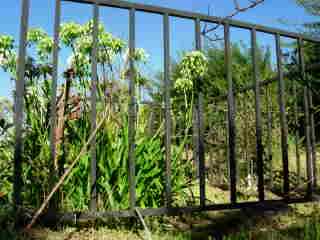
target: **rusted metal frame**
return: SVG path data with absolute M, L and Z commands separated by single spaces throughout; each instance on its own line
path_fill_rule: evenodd
M 99 41 L 98 37 L 99 15 L 99 8 L 98 4 L 93 4 L 93 28 L 92 35 L 93 39 L 91 57 L 91 117 L 91 132 L 94 132 L 96 128 L 97 111 L 96 107 L 97 103 L 97 94 L 98 74 L 97 69 L 98 59 L 98 41 Z M 97 164 L 96 141 L 96 136 L 93 137 L 90 147 L 91 161 L 90 187 L 90 211 L 96 211 L 97 207 Z
M 310 117 L 310 111 L 309 113 L 310 108 L 308 94 L 308 87 L 306 83 L 305 61 L 304 60 L 304 47 L 303 40 L 299 37 L 298 42 L 299 62 L 301 74 L 301 77 L 304 82 L 305 86 L 303 87 L 304 95 L 304 103 L 305 125 L 305 131 L 306 153 L 306 160 L 307 182 L 307 189 L 306 196 L 307 198 L 311 198 L 313 193 L 313 189 L 314 183 L 312 165 L 312 155 L 311 138 Z
M 232 70 L 232 59 L 230 39 L 230 28 L 229 24 L 225 24 L 224 27 L 225 51 L 225 69 L 228 85 L 228 152 L 230 183 L 230 200 L 233 204 L 237 202 L 237 188 L 236 186 L 237 176 L 236 149 L 236 136 L 235 113 L 235 104 L 233 87 Z
M 22 163 L 23 135 L 23 116 L 25 84 L 25 74 L 26 58 L 27 36 L 28 26 L 29 20 L 30 0 L 23 0 L 21 6 L 20 31 L 19 54 L 18 56 L 17 69 L 16 90 L 14 108 L 14 116 L 15 138 L 14 161 L 14 172 L 13 195 L 13 199 L 14 205 L 17 210 L 22 201 L 21 196 L 22 184 L 23 186 L 22 177 Z
M 278 81 L 278 88 L 280 121 L 281 133 L 281 147 L 282 153 L 283 175 L 283 186 L 284 198 L 287 199 L 289 198 L 289 186 L 290 188 L 289 179 L 289 171 L 288 148 L 288 131 L 286 111 L 285 103 L 285 87 L 283 70 L 282 61 L 282 56 L 280 34 L 276 34 L 276 51 L 277 59 Z
M 260 97 L 261 93 L 260 89 L 259 68 L 258 58 L 257 53 L 257 44 L 256 31 L 255 29 L 251 29 L 251 42 L 253 70 L 253 78 L 255 87 L 254 92 L 255 90 L 255 103 L 256 125 L 256 145 L 257 163 L 258 185 L 258 192 L 259 200 L 263 202 L 265 198 L 264 193 L 264 171 L 263 173 L 264 168 L 263 155 L 262 132 L 262 128 L 261 105 L 261 101 Z
M 197 88 L 197 101 L 198 101 L 196 105 L 197 111 L 197 127 L 198 135 L 197 133 L 198 139 L 197 138 L 198 142 L 197 141 L 198 147 L 197 146 L 198 151 L 198 155 L 199 171 L 199 182 L 200 202 L 200 206 L 203 207 L 205 206 L 205 199 L 206 201 L 205 192 L 205 176 L 206 178 L 205 169 L 205 162 L 204 137 L 204 130 L 203 107 L 203 102 L 202 83 L 202 79 L 200 78 L 198 79 Z M 195 35 L 196 49 L 197 51 L 201 51 L 201 23 L 199 18 L 195 20 Z
M 17 95 L 15 101 L 15 123 L 16 131 L 15 162 L 15 180 L 14 197 L 16 205 L 20 203 L 20 196 L 21 186 L 17 183 L 21 183 L 21 175 L 19 180 L 19 164 L 20 166 L 20 176 L 21 174 L 21 160 L 20 162 L 22 147 L 22 115 L 23 105 L 24 83 L 25 62 L 26 48 L 26 35 L 28 24 L 29 0 L 24 0 L 22 4 L 22 9 L 20 37 L 19 60 L 17 71 L 18 75 L 16 90 L 17 90 Z M 234 98 L 233 94 L 231 66 L 230 62 L 231 58 L 229 29 L 230 25 L 248 28 L 251 26 L 241 25 L 241 26 L 234 24 L 234 21 L 229 21 L 230 23 L 225 23 L 226 49 L 226 56 L 227 62 L 226 67 L 229 84 L 228 103 L 229 101 L 228 127 L 230 128 L 229 133 L 229 154 L 230 164 L 232 164 L 232 157 L 235 161 L 235 150 L 232 146 L 235 142 L 235 127 L 233 120 L 234 122 Z M 135 207 L 135 183 L 134 178 L 135 174 L 134 165 L 134 149 L 135 117 L 134 78 L 132 74 L 134 71 L 131 71 L 130 92 L 130 105 L 129 122 L 134 123 L 129 129 L 130 142 L 129 151 L 129 166 L 130 198 L 130 206 L 131 208 Z M 58 29 L 60 24 L 60 1 L 56 0 L 55 30 L 53 56 L 53 86 L 52 88 L 54 92 L 52 97 L 54 104 L 51 105 L 51 112 L 56 106 L 55 102 L 56 96 L 56 82 L 54 83 L 55 73 L 57 79 L 58 53 L 59 31 Z M 135 39 L 134 35 L 135 23 L 134 24 L 135 8 L 128 6 L 130 9 L 130 38 L 129 42 L 130 48 L 130 57 L 134 52 Z M 282 115 L 284 113 L 281 110 L 281 94 L 281 89 L 285 90 L 281 83 L 281 77 L 283 79 L 283 74 L 278 62 L 280 97 L 280 111 Z M 277 54 L 280 50 L 280 35 L 294 37 L 299 35 L 286 35 L 277 30 Z M 236 178 L 232 179 L 234 174 L 230 173 L 231 181 L 231 195 L 235 195 L 236 191 L 232 191 L 233 187 L 235 189 Z M 228 206 L 237 207 L 235 206 L 244 207 L 242 204 L 230 204 L 228 205 L 221 205 L 221 209 L 228 208 Z M 307 92 L 305 92 L 305 99 L 306 109 L 308 109 L 310 101 L 307 96 Z M 53 120 L 56 110 L 51 116 L 51 129 L 55 125 L 55 120 Z M 134 70 L 134 64 L 132 59 L 130 59 L 130 66 L 131 70 Z M 231 202 L 236 202 L 235 196 L 231 196 Z M 54 139 L 54 132 L 51 130 L 51 140 Z M 212 209 L 219 208 L 219 205 L 213 205 Z M 167 16 L 171 15 L 175 16 L 175 14 L 166 12 Z M 235 171 L 235 167 L 234 170 L 231 166 L 230 172 Z M 171 211 L 168 207 L 163 211 Z M 196 21 L 200 21 L 201 17 L 198 17 Z M 139 9 L 137 10 L 149 11 L 145 9 Z M 264 31 L 258 28 L 260 27 L 255 26 L 260 31 Z M 301 36 L 300 40 L 307 39 L 302 37 Z M 178 212 L 184 208 L 178 208 Z M 54 150 L 50 152 L 55 154 L 55 150 Z M 279 61 L 279 54 L 276 55 Z M 196 18 L 192 14 L 191 18 Z M 80 1 L 83 2 L 93 2 L 89 1 Z M 310 170 L 306 169 L 311 175 Z M 194 208 L 192 211 L 196 210 L 198 208 Z M 209 205 L 206 209 L 210 209 Z M 74 2 L 80 2 L 75 0 L 74 0 Z
M 165 160 L 166 164 L 165 175 L 165 185 L 166 201 L 165 203 L 167 207 L 171 206 L 172 197 L 171 190 L 171 121 L 172 123 L 171 116 L 170 90 L 171 89 L 170 74 L 170 34 L 169 15 L 164 13 L 163 18 L 163 25 L 164 47 L 164 78 L 165 112 Z

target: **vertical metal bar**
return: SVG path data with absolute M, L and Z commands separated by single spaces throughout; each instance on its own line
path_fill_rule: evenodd
M 254 81 L 255 87 L 255 103 L 256 125 L 256 144 L 257 162 L 258 184 L 258 191 L 259 199 L 260 201 L 264 201 L 265 196 L 264 195 L 264 178 L 263 171 L 264 167 L 263 156 L 262 133 L 261 113 L 260 98 L 260 90 L 259 69 L 259 65 L 257 55 L 257 46 L 256 31 L 255 29 L 251 29 L 251 38 L 252 52 L 253 74 Z
M 129 60 L 130 68 L 129 91 L 130 98 L 129 107 L 129 128 L 128 132 L 129 142 L 129 154 L 128 158 L 129 164 L 128 163 L 129 169 L 129 189 L 130 207 L 133 211 L 136 205 L 135 172 L 135 143 L 136 111 L 135 88 L 134 60 L 133 57 L 135 53 L 135 9 L 131 8 L 129 14 Z
M 16 93 L 15 100 L 14 116 L 15 134 L 14 166 L 14 171 L 13 198 L 15 209 L 22 203 L 21 198 L 22 178 L 21 174 L 22 168 L 22 149 L 23 141 L 22 137 L 23 117 L 23 107 L 24 103 L 23 99 L 24 95 L 24 84 L 26 57 L 26 48 L 27 36 L 29 17 L 29 9 L 30 5 L 29 0 L 23 0 L 21 7 L 20 32 L 19 53 L 17 67 Z
M 314 117 L 314 113 L 313 98 L 312 93 L 311 86 L 308 86 L 308 97 L 310 106 L 310 124 L 311 130 L 310 128 L 311 134 L 311 141 L 312 159 L 313 178 L 314 189 L 317 185 L 317 159 L 316 154 L 317 156 L 316 146 L 315 125 Z
M 200 174 L 199 169 L 200 169 L 199 164 L 199 141 L 199 137 L 198 127 L 197 123 L 199 122 L 198 118 L 197 109 L 197 104 L 196 104 L 193 102 L 192 122 L 192 131 L 193 149 L 193 156 L 194 162 L 196 169 L 196 179 L 198 179 L 200 178 Z
M 228 84 L 228 130 L 229 134 L 228 141 L 228 153 L 230 172 L 230 190 L 231 192 L 230 197 L 231 203 L 236 203 L 236 178 L 237 174 L 236 167 L 236 137 L 235 114 L 235 105 L 233 88 L 232 69 L 232 65 L 230 39 L 230 28 L 229 23 L 226 23 L 224 27 L 225 51 L 225 68 Z
M 282 55 L 280 41 L 280 34 L 276 34 L 276 51 L 277 57 L 278 79 L 278 83 L 279 105 L 280 115 L 281 137 L 281 148 L 282 152 L 283 174 L 283 184 L 284 198 L 287 199 L 289 198 L 289 174 L 288 151 L 288 145 L 287 141 L 288 131 L 286 114 L 285 101 L 285 85 L 283 77 L 282 59 Z
M 92 34 L 93 40 L 91 56 L 91 132 L 94 132 L 96 128 L 96 120 L 97 112 L 96 108 L 97 96 L 97 86 L 98 80 L 97 65 L 98 43 L 98 36 L 99 14 L 99 7 L 96 2 L 93 6 L 93 30 Z M 97 177 L 97 168 L 96 145 L 96 136 L 92 139 L 91 146 L 91 183 L 90 187 L 91 191 L 90 202 L 90 210 L 94 212 L 97 208 L 97 183 L 96 185 Z
M 308 98 L 308 87 L 304 85 L 304 101 L 305 123 L 305 127 L 306 149 L 306 160 L 307 182 L 307 191 L 306 196 L 307 198 L 312 197 L 313 187 L 312 165 L 311 154 L 312 156 L 311 142 L 310 135 L 311 131 L 310 126 L 309 103 Z M 306 80 L 305 68 L 304 55 L 303 40 L 299 37 L 298 42 L 299 60 L 301 75 L 303 81 L 305 85 L 307 85 Z
M 201 208 L 205 206 L 205 169 L 204 136 L 203 111 L 203 94 L 201 89 L 202 87 L 202 83 L 201 85 L 202 80 L 200 77 L 198 80 L 197 88 L 198 98 L 197 108 L 197 112 L 198 118 L 197 116 L 198 123 L 197 121 L 198 139 L 198 148 L 199 176 L 199 184 L 200 198 L 200 202 Z M 201 36 L 200 29 L 201 27 L 199 18 L 197 18 L 195 22 L 195 34 L 196 50 L 201 51 Z
M 304 100 L 305 120 L 305 125 L 306 145 L 306 158 L 307 182 L 307 196 L 308 198 L 312 196 L 313 188 L 313 176 L 312 165 L 312 152 L 310 135 L 311 135 L 310 123 L 309 106 L 308 95 L 308 91 L 307 87 L 304 87 Z
M 52 87 L 51 85 L 52 92 L 50 106 L 50 156 L 53 168 L 52 170 L 54 170 L 54 160 L 56 157 L 56 124 L 57 108 L 56 104 L 57 92 L 58 68 L 59 45 L 59 32 L 61 17 L 61 0 L 56 0 L 55 3 L 55 9 L 54 32 L 54 37 L 52 57 L 53 66 L 52 75 Z M 53 202 L 49 205 L 54 208 L 56 207 L 56 202 L 54 202 L 54 201 L 58 199 L 53 200 Z M 55 179 L 51 177 L 51 183 L 53 186 Z M 55 174 L 56 175 L 52 177 L 57 177 L 55 172 Z
M 269 187 L 272 188 L 273 186 L 273 163 L 272 144 L 272 129 L 273 117 L 272 113 L 273 109 L 272 98 L 272 93 L 271 95 L 272 88 L 269 86 L 268 85 L 266 90 L 267 92 L 267 120 L 268 118 L 267 127 L 267 143 L 268 161 L 270 169 L 270 182 Z
M 166 186 L 166 206 L 170 208 L 171 202 L 171 115 L 170 92 L 170 85 L 171 87 L 170 80 L 170 36 L 169 15 L 164 13 L 163 19 L 163 23 L 164 45 L 164 74 L 165 106 L 165 124 L 166 128 L 165 137 L 165 150 L 166 172 L 165 176 Z
M 301 175 L 301 166 L 300 161 L 299 142 L 299 121 L 298 116 L 299 112 L 297 90 L 297 82 L 293 82 L 293 92 L 295 101 L 294 104 L 294 112 L 295 130 L 295 149 L 296 161 L 297 179 L 297 185 L 300 185 Z

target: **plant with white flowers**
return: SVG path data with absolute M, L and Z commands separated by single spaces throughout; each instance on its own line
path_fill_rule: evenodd
M 205 56 L 202 52 L 198 51 L 193 51 L 188 53 L 187 53 L 182 59 L 179 65 L 179 77 L 176 81 L 175 84 L 175 88 L 179 91 L 187 93 L 193 91 L 197 81 L 203 77 L 207 71 L 208 67 L 208 62 Z
M 178 93 L 183 93 L 185 105 L 185 109 L 192 109 L 193 106 L 194 96 L 199 90 L 200 84 L 200 79 L 204 77 L 207 72 L 208 68 L 208 62 L 206 56 L 202 52 L 198 51 L 193 51 L 185 54 L 182 59 L 178 65 L 178 76 L 175 82 L 174 87 Z M 186 114 L 186 118 L 189 119 L 191 114 Z

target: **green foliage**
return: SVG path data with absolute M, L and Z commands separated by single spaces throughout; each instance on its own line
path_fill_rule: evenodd
M 12 75 L 14 76 L 15 74 L 16 59 L 16 55 L 14 51 L 14 39 L 10 36 L 4 35 L 0 35 L 0 66 L 4 71 L 8 72 Z
M 81 25 L 73 22 L 68 22 L 70 23 L 65 23 L 61 25 L 60 32 L 60 38 L 63 44 L 64 44 L 69 47 L 70 47 L 74 44 L 75 40 L 79 38 L 81 36 L 82 32 L 82 30 Z
M 230 235 L 226 237 L 222 238 L 225 240 L 247 240 L 251 239 L 250 234 L 250 233 L 244 230 L 243 230 L 238 234 Z
M 307 12 L 313 15 L 319 15 L 320 13 L 320 1 L 318 0 L 297 0 L 297 3 L 305 8 Z
M 103 82 L 99 78 L 97 108 L 99 120 L 101 112 L 108 111 L 109 117 L 97 134 L 97 148 L 98 176 L 97 187 L 99 194 L 99 209 L 124 209 L 129 207 L 128 158 L 128 90 L 125 83 L 129 73 L 129 62 L 128 49 L 124 50 L 127 44 L 122 40 L 105 31 L 103 25 L 99 23 L 98 62 L 104 71 Z M 54 164 L 50 158 L 49 139 L 49 124 L 52 68 L 50 62 L 53 46 L 52 38 L 41 29 L 35 28 L 28 31 L 28 53 L 31 55 L 26 58 L 26 78 L 24 102 L 25 106 L 23 165 L 23 204 L 32 208 L 38 206 L 50 190 L 51 181 L 58 178 Z M 90 89 L 92 38 L 92 32 L 93 24 L 91 20 L 88 24 L 80 25 L 72 22 L 62 24 L 60 30 L 60 46 L 71 50 L 66 71 L 73 72 L 71 84 L 72 94 L 69 98 L 76 96 L 80 102 L 80 115 L 75 119 L 68 119 L 69 114 L 73 111 L 74 106 L 71 102 L 66 105 L 64 136 L 61 148 L 58 148 L 59 171 L 65 169 L 76 158 L 87 139 L 91 130 L 90 121 L 90 105 L 88 101 L 87 94 Z M 139 107 L 139 113 L 140 117 L 137 125 L 135 157 L 136 163 L 136 180 L 137 202 L 140 207 L 158 207 L 164 204 L 164 172 L 165 168 L 163 122 L 159 122 L 158 128 L 152 135 L 146 135 L 143 130 L 149 124 L 148 107 Z M 90 190 L 90 153 L 82 156 L 79 163 L 68 178 L 61 192 L 62 208 L 68 210 L 88 209 Z M 11 116 L 9 120 L 1 118 L 1 130 L 5 131 L 5 136 L 0 138 L 1 162 L 4 166 L 0 174 L 3 181 L 0 186 L 0 192 L 5 194 L 5 202 L 9 202 L 12 191 L 12 166 L 11 162 L 13 155 L 13 135 L 7 130 L 8 122 L 12 121 L 12 108 L 10 114 L 2 112 L 7 117 Z M 178 146 L 179 154 L 173 151 L 174 159 L 171 164 L 175 167 L 172 172 L 173 194 L 180 201 L 187 186 L 185 178 L 185 172 L 190 169 L 190 162 L 180 162 L 182 147 Z M 145 85 L 150 81 L 139 71 L 139 64 L 145 64 L 148 60 L 148 54 L 142 49 L 136 49 L 133 57 L 137 88 Z M 8 68 L 7 60 L 9 55 L 15 56 L 16 49 L 12 38 L 8 36 L 1 36 L 0 40 L 1 66 L 4 70 Z M 111 76 L 111 86 L 106 82 L 107 74 L 107 69 L 113 74 L 115 58 L 119 59 L 124 52 L 124 62 L 119 72 Z M 62 93 L 65 85 L 61 85 L 58 94 Z M 16 66 L 16 61 L 12 65 L 12 73 Z M 122 72 L 128 73 L 122 78 Z M 104 92 L 110 92 L 110 97 Z M 118 91 L 112 90 L 116 86 Z M 113 103 L 110 99 L 117 99 Z
M 316 16 L 320 16 L 320 1 L 318 0 L 296 0 L 297 4 L 303 7 L 306 11 L 308 13 L 311 15 Z M 305 34 L 307 34 L 315 37 L 319 37 L 320 35 L 320 22 L 318 21 L 314 21 L 312 22 L 308 22 L 303 24 L 303 25 L 305 29 Z
M 49 59 L 49 57 L 53 49 L 53 40 L 52 38 L 48 36 L 48 34 L 41 29 L 37 28 L 31 28 L 28 32 L 27 38 L 29 46 L 30 45 L 35 45 L 36 47 L 37 55 L 39 56 L 39 60 L 44 61 L 48 61 Z

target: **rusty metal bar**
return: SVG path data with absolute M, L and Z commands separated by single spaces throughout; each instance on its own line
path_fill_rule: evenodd
M 314 110 L 313 99 L 311 87 L 310 85 L 308 88 L 308 98 L 310 106 L 310 120 L 311 142 L 312 159 L 313 177 L 313 182 L 314 186 L 312 187 L 316 188 L 317 186 L 317 160 L 316 141 L 315 129 Z
M 304 102 L 305 122 L 305 126 L 306 156 L 306 160 L 307 182 L 307 191 L 306 195 L 307 199 L 312 197 L 313 189 L 313 185 L 314 185 L 313 181 L 312 160 L 311 158 L 312 156 L 311 141 L 310 134 L 311 136 L 309 108 L 310 110 L 308 95 L 308 87 L 304 85 L 303 91 L 304 89 Z M 301 76 L 304 82 L 306 81 L 305 67 L 304 56 L 304 47 L 303 40 L 299 37 L 298 41 L 299 61 L 301 73 Z
M 279 106 L 280 115 L 281 137 L 281 148 L 282 152 L 283 174 L 283 190 L 285 199 L 289 199 L 289 186 L 290 188 L 289 179 L 289 172 L 288 149 L 288 130 L 286 113 L 285 100 L 285 85 L 283 75 L 282 59 L 282 55 L 280 39 L 280 34 L 276 34 L 276 52 L 277 58 L 278 80 L 278 84 Z
M 304 100 L 305 120 L 305 125 L 306 145 L 306 160 L 307 180 L 307 196 L 308 198 L 312 196 L 313 190 L 313 184 L 314 186 L 313 179 L 312 160 L 312 152 L 310 135 L 311 135 L 310 123 L 309 106 L 308 95 L 308 91 L 307 87 L 304 87 Z
M 229 24 L 225 24 L 224 28 L 225 50 L 225 69 L 227 78 L 228 86 L 228 130 L 229 134 L 228 141 L 228 154 L 230 173 L 230 199 L 231 203 L 236 203 L 237 199 L 236 194 L 237 196 L 236 180 L 237 172 L 236 167 L 237 169 L 236 158 L 236 137 L 235 114 L 235 105 L 233 88 L 232 69 L 232 62 L 230 38 L 230 28 Z
M 294 114 L 295 132 L 295 147 L 296 163 L 297 185 L 299 185 L 301 181 L 301 165 L 300 161 L 299 142 L 299 118 L 298 120 L 299 112 L 298 100 L 297 87 L 297 83 L 295 80 L 293 83 L 294 105 Z
M 13 195 L 13 199 L 15 208 L 18 208 L 22 201 L 21 199 L 22 179 L 22 159 L 23 139 L 22 135 L 23 121 L 24 91 L 25 81 L 26 50 L 27 42 L 27 35 L 29 19 L 29 12 L 30 4 L 29 0 L 23 0 L 21 7 L 20 32 L 20 37 L 17 70 L 16 91 L 14 111 L 15 140 L 14 159 L 14 172 Z
M 168 14 L 164 14 L 163 19 L 163 24 L 164 46 L 164 72 L 165 106 L 165 151 L 166 171 L 165 175 L 166 187 L 166 205 L 168 208 L 171 204 L 172 199 L 171 192 L 171 115 L 170 92 L 171 87 L 170 78 L 170 31 L 169 18 Z
M 92 35 L 93 39 L 91 57 L 91 120 L 91 132 L 94 132 L 96 128 L 97 108 L 96 110 L 97 100 L 97 94 L 98 74 L 97 69 L 98 41 L 98 37 L 99 15 L 99 8 L 98 4 L 93 4 L 93 28 Z M 90 188 L 91 192 L 90 201 L 90 211 L 96 211 L 97 207 L 97 165 L 96 142 L 96 136 L 93 137 L 91 144 L 91 161 Z
M 251 29 L 251 38 L 253 71 L 253 76 L 255 87 L 255 103 L 256 125 L 256 146 L 257 162 L 258 184 L 258 189 L 259 201 L 264 201 L 265 196 L 264 195 L 264 175 L 263 171 L 264 167 L 263 156 L 262 133 L 262 128 L 261 105 L 261 101 L 260 96 L 261 94 L 260 89 L 259 70 L 259 66 L 257 52 L 257 44 L 256 31 L 255 29 Z
M 198 123 L 197 121 L 198 133 L 198 155 L 199 161 L 198 159 L 199 167 L 199 182 L 200 202 L 200 206 L 204 207 L 205 205 L 206 196 L 205 189 L 205 162 L 204 141 L 204 131 L 203 110 L 203 99 L 202 86 L 201 81 L 203 80 L 199 77 L 197 87 L 198 95 L 197 112 L 198 118 L 197 116 Z M 196 50 L 201 51 L 201 25 L 200 20 L 198 17 L 195 22 L 195 34 Z
M 135 143 L 136 121 L 136 109 L 135 86 L 135 65 L 133 57 L 135 53 L 135 8 L 131 8 L 129 14 L 129 58 L 130 70 L 129 93 L 130 97 L 129 110 L 129 127 L 128 131 L 129 145 L 129 154 L 128 158 L 129 164 L 128 163 L 129 169 L 129 190 L 130 208 L 133 210 L 136 206 L 136 198 L 135 167 Z
M 51 85 L 52 93 L 50 103 L 50 157 L 52 165 L 52 169 L 54 174 L 51 178 L 51 185 L 55 184 L 54 183 L 54 178 L 58 174 L 56 170 L 55 172 L 54 160 L 56 157 L 56 127 L 57 109 L 57 105 L 56 101 L 57 97 L 57 91 L 58 71 L 59 49 L 59 41 L 61 14 L 61 0 L 55 0 L 55 9 L 54 32 L 54 40 L 53 44 L 52 63 L 52 87 Z M 50 208 L 57 208 L 57 198 L 53 198 L 52 202 L 50 202 Z
M 272 92 L 271 94 L 272 89 L 270 86 L 266 86 L 267 104 L 267 157 L 268 155 L 267 160 L 269 164 L 270 170 L 270 180 L 269 187 L 272 188 L 273 186 L 273 163 L 272 144 L 272 135 L 273 121 L 273 117 L 272 110 L 273 112 L 272 96 Z

